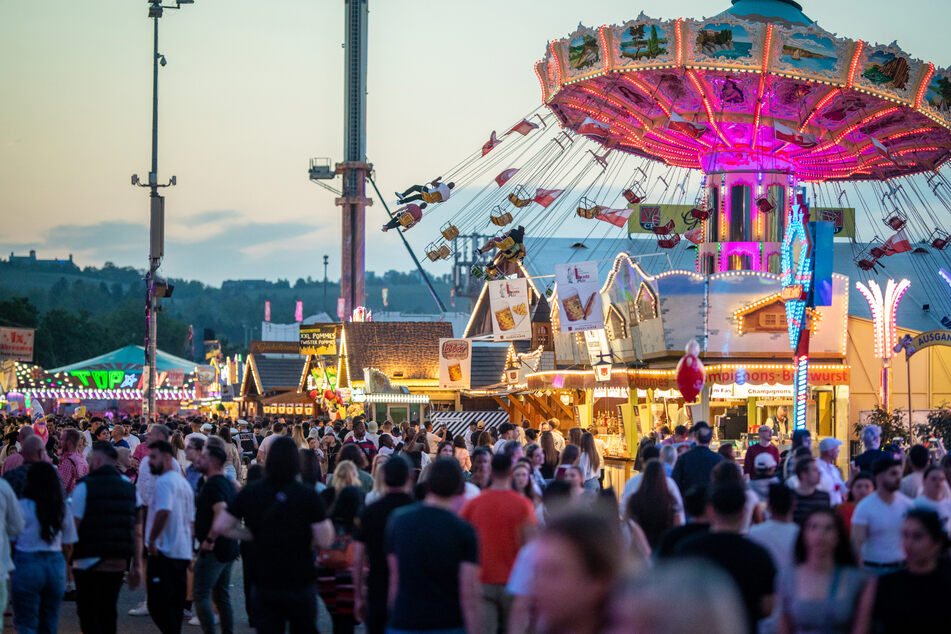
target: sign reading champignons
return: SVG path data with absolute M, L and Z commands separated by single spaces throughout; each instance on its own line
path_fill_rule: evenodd
M 337 327 L 333 324 L 320 324 L 318 325 L 301 325 L 299 331 L 299 353 L 304 355 L 333 356 L 337 354 Z

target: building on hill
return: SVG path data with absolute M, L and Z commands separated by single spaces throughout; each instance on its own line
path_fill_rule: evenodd
M 7 263 L 17 267 L 27 267 L 41 270 L 71 272 L 79 272 L 80 268 L 74 263 L 72 254 L 68 254 L 68 259 L 64 260 L 55 258 L 49 259 L 38 259 L 35 250 L 30 250 L 29 255 L 23 256 L 17 256 L 12 251 Z

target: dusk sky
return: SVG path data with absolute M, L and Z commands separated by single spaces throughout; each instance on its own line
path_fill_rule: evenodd
M 341 161 L 343 92 L 343 0 L 199 0 L 160 20 L 160 50 L 169 62 L 160 74 L 160 179 L 176 174 L 180 185 L 166 190 L 167 240 L 164 274 L 218 284 L 224 279 L 322 277 L 322 254 L 330 255 L 330 278 L 339 278 L 339 214 L 330 193 L 307 181 L 308 159 L 324 155 Z M 71 252 L 79 265 L 147 265 L 148 190 L 130 186 L 131 173 L 147 178 L 150 150 L 152 25 L 145 0 L 33 1 L 1 0 L 0 5 L 0 83 L 4 94 L 0 114 L 0 254 L 36 249 L 38 257 L 64 257 Z M 491 129 L 505 130 L 541 102 L 532 64 L 543 56 L 546 42 L 572 32 L 580 22 L 590 26 L 627 21 L 641 12 L 660 18 L 711 16 L 727 8 L 729 0 L 517 0 L 444 1 L 414 0 L 370 0 L 368 103 L 368 154 L 383 194 L 436 176 L 482 145 Z M 803 0 L 804 12 L 830 32 L 875 43 L 897 42 L 908 54 L 946 68 L 951 62 L 947 31 L 951 8 L 943 1 Z M 412 264 L 395 234 L 378 231 L 386 215 L 378 202 L 367 210 L 367 270 L 412 269 Z M 440 222 L 429 221 L 407 234 L 418 251 L 437 235 Z

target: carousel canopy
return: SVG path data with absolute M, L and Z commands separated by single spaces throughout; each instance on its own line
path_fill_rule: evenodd
M 76 370 L 134 370 L 141 371 L 144 359 L 144 347 L 136 345 L 130 345 L 96 357 L 72 364 L 49 370 L 50 373 L 69 372 Z M 180 369 L 187 373 L 194 372 L 197 363 L 159 350 L 156 354 L 156 367 L 159 372 Z

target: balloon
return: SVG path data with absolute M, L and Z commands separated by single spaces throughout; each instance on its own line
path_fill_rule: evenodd
M 695 340 L 691 340 L 685 347 L 685 355 L 678 363 L 676 369 L 676 380 L 678 389 L 687 403 L 694 401 L 702 389 L 704 382 L 704 367 L 699 358 L 699 346 Z
M 317 400 L 319 393 L 317 390 L 311 390 L 309 393 L 309 397 L 313 400 Z
M 334 400 L 335 396 L 335 392 L 329 389 L 324 391 L 324 398 L 329 401 L 330 401 Z

